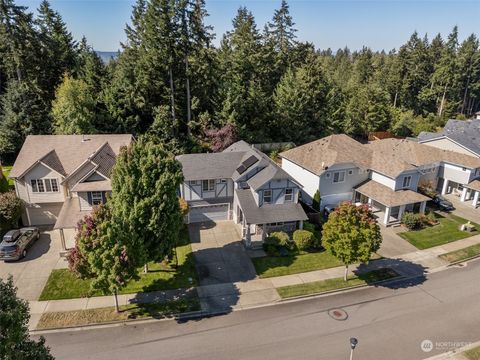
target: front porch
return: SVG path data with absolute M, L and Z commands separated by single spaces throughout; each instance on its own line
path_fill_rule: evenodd
M 395 191 L 384 185 L 372 180 L 369 180 L 356 188 L 354 192 L 354 202 L 359 205 L 362 204 L 367 204 L 374 215 L 378 220 L 381 225 L 390 226 L 400 223 L 403 215 L 406 212 L 424 213 L 426 208 L 426 203 L 430 198 L 410 190 L 399 190 Z
M 480 206 L 480 180 L 474 180 L 469 183 L 465 185 L 446 179 L 442 179 L 443 181 L 441 184 L 441 195 L 445 195 L 449 194 L 458 198 L 460 202 L 468 204 L 469 202 L 471 207 L 476 208 Z

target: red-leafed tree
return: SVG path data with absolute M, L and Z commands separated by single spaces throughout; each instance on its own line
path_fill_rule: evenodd
M 207 140 L 210 144 L 211 149 L 215 152 L 219 152 L 222 151 L 235 142 L 237 137 L 237 130 L 235 125 L 231 123 L 227 123 L 227 124 L 220 128 L 215 128 L 206 130 L 205 133 Z

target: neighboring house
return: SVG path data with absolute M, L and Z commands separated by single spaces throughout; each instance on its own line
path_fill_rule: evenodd
M 25 201 L 26 205 L 23 221 L 25 225 L 51 225 L 60 230 L 63 245 L 65 245 L 65 231 L 70 235 L 74 234 L 78 221 L 91 211 L 92 207 L 106 202 L 107 194 L 111 192 L 110 173 L 122 146 L 127 146 L 132 140 L 132 135 L 124 134 L 122 135 L 33 135 L 27 137 L 9 175 L 15 182 L 15 189 L 18 197 Z
M 300 189 L 300 184 L 264 154 L 243 141 L 239 141 L 220 153 L 185 154 L 177 157 L 183 166 L 184 182 L 180 188 L 180 194 L 189 204 L 188 223 L 222 220 L 231 220 L 238 224 L 247 245 L 250 246 L 252 239 L 262 238 L 270 232 L 276 230 L 292 231 L 303 226 L 303 222 L 307 217 L 298 201 Z
M 302 185 L 302 199 L 310 205 L 317 190 L 321 193 L 321 210 L 328 205 L 333 207 L 342 201 L 352 201 L 358 203 L 368 203 L 384 225 L 388 225 L 398 222 L 405 211 L 424 212 L 428 198 L 417 192 L 419 185 L 436 188 L 443 194 L 460 189 L 462 201 L 473 200 L 473 206 L 477 206 L 480 193 L 480 159 L 451 151 L 432 148 L 410 140 L 388 139 L 379 140 L 366 144 L 362 144 L 345 135 L 334 135 L 303 145 L 280 154 L 282 161 L 282 168 Z
M 442 132 L 437 133 L 425 132 L 420 133 L 418 137 L 419 142 L 430 146 L 446 150 L 449 150 L 477 157 L 480 157 L 480 119 L 466 120 L 457 120 L 449 119 Z

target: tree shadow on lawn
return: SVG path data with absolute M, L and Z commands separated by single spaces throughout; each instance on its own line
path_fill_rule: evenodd
M 383 287 L 391 289 L 398 289 L 407 288 L 419 285 L 426 281 L 426 272 L 427 268 L 420 264 L 400 259 L 384 258 L 372 261 L 367 264 L 360 264 L 354 272 L 358 276 L 362 278 L 368 284 L 377 287 Z M 374 276 L 369 277 L 367 273 L 380 269 L 390 269 L 399 276 L 394 277 L 395 274 L 386 274 L 385 279 L 379 279 Z M 383 282 L 378 283 L 378 281 L 386 280 Z

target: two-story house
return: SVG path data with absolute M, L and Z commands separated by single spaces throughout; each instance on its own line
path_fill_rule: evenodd
M 479 191 L 471 190 L 477 181 L 480 165 L 479 159 L 466 155 L 447 150 L 431 148 L 413 141 L 394 139 L 377 140 L 367 144 L 362 144 L 345 135 L 333 135 L 322 139 L 303 145 L 280 154 L 282 158 L 282 168 L 300 183 L 304 185 L 302 191 L 302 199 L 308 204 L 312 203 L 313 197 L 318 190 L 321 196 L 321 211 L 326 205 L 334 207 L 342 201 L 352 201 L 358 203 L 367 203 L 383 224 L 388 225 L 399 221 L 405 211 L 424 212 L 428 198 L 417 192 L 418 186 L 424 184 L 437 189 L 442 193 L 446 193 L 459 184 L 463 186 L 462 199 L 467 200 L 473 199 L 474 207 L 478 202 Z
M 121 148 L 129 145 L 132 140 L 132 135 L 33 135 L 27 137 L 9 175 L 15 182 L 15 189 L 17 196 L 23 200 L 26 204 L 22 222 L 27 225 L 52 225 L 59 230 L 63 245 L 65 245 L 65 236 L 72 238 L 78 221 L 91 211 L 92 207 L 106 202 L 107 194 L 111 192 L 110 173 Z
M 248 247 L 254 234 L 262 238 L 272 230 L 281 230 L 292 231 L 298 227 L 302 227 L 307 217 L 299 202 L 300 184 L 295 180 L 264 154 L 243 141 L 239 141 L 220 153 L 187 154 L 176 157 L 183 166 L 184 182 L 180 188 L 180 194 L 189 204 L 188 223 L 223 220 L 233 220 L 240 228 Z

